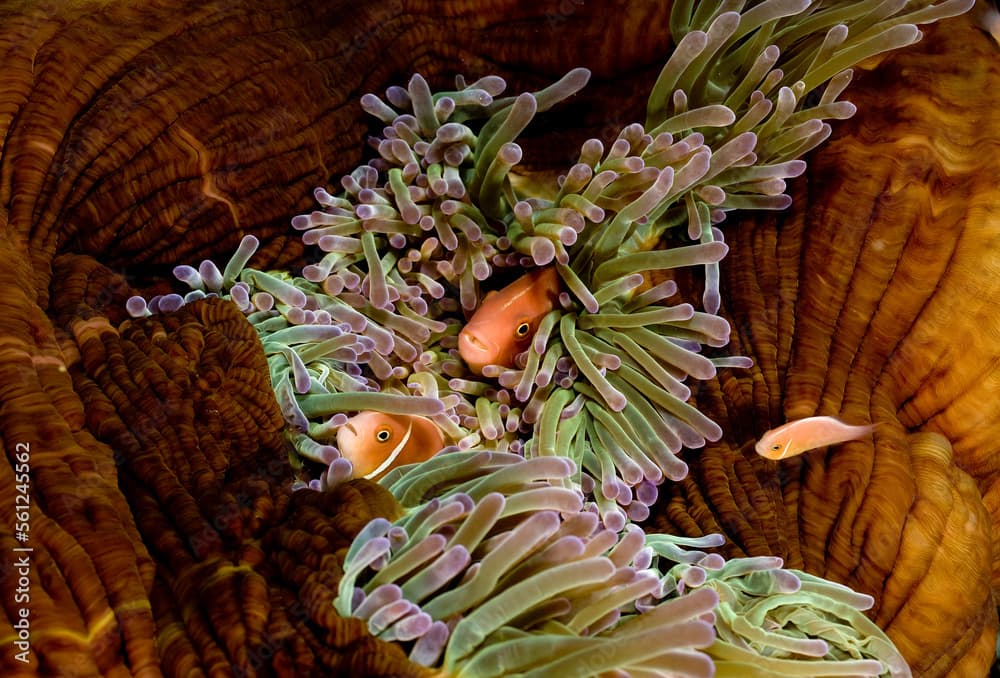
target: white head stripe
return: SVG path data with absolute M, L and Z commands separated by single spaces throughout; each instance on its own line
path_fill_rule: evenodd
M 385 470 L 390 467 L 402 451 L 410 438 L 413 426 L 412 420 L 410 421 L 405 434 L 400 442 L 379 466 L 374 470 L 364 476 L 365 478 L 370 479 L 380 474 Z
M 790 449 L 791 442 L 791 438 L 790 436 L 784 447 L 781 453 L 778 458 L 783 459 L 786 455 L 789 449 Z

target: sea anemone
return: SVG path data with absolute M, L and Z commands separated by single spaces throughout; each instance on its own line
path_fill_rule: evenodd
M 715 642 L 704 651 L 713 658 L 717 672 L 724 675 L 753 675 L 757 672 L 771 672 L 777 675 L 822 676 L 842 675 L 907 677 L 911 675 L 906 662 L 882 630 L 861 612 L 875 604 L 871 596 L 857 593 L 846 587 L 801 571 L 784 568 L 781 558 L 767 556 L 724 559 L 717 554 L 705 552 L 699 549 L 722 546 L 725 540 L 717 534 L 696 538 L 685 538 L 664 534 L 646 534 L 645 545 L 654 553 L 653 566 L 664 572 L 662 594 L 667 597 L 705 588 L 716 590 L 720 601 L 714 613 Z
M 354 169 L 366 124 L 350 99 L 417 68 L 437 87 L 458 66 L 470 73 L 500 72 L 524 92 L 577 64 L 594 68 L 594 84 L 517 140 L 532 169 L 568 170 L 566 139 L 598 135 L 610 147 L 619 128 L 637 119 L 669 43 L 669 4 L 651 0 L 500 2 L 470 13 L 464 3 L 366 3 L 351 0 L 239 3 L 41 3 L 3 2 L 4 85 L 0 90 L 0 249 L 3 253 L 3 437 L 10 443 L 6 489 L 31 498 L 31 652 L 4 654 L 2 673 L 115 675 L 128 672 L 427 676 L 435 671 L 406 662 L 409 643 L 385 643 L 368 635 L 366 620 L 339 617 L 332 604 L 348 544 L 370 517 L 400 518 L 386 487 L 356 479 L 321 492 L 287 492 L 292 477 L 282 445 L 287 426 L 275 401 L 259 336 L 232 302 L 209 299 L 122 326 L 127 296 L 171 291 L 160 267 L 209 258 L 222 264 L 246 233 L 261 240 L 253 266 L 264 272 L 302 264 L 303 243 L 288 230 L 287 217 L 311 208 L 311 189 Z M 755 366 L 685 383 L 697 408 L 723 428 L 723 439 L 679 456 L 691 467 L 683 482 L 664 482 L 644 526 L 690 536 L 725 532 L 724 556 L 781 554 L 786 564 L 847 583 L 879 601 L 866 615 L 887 631 L 918 675 L 984 675 L 996 652 L 996 528 L 1000 514 L 995 478 L 1000 383 L 989 370 L 997 364 L 996 206 L 998 71 L 995 40 L 968 16 L 931 28 L 919 46 L 860 65 L 849 93 L 864 115 L 834 125 L 833 141 L 809 157 L 808 176 L 788 183 L 796 203 L 786 212 L 732 214 L 721 227 L 731 251 L 718 267 L 722 311 L 733 327 L 729 353 L 753 356 Z M 755 457 L 752 443 L 765 429 L 811 413 L 887 422 L 872 440 L 775 464 Z M 446 345 L 431 355 L 449 363 L 444 382 L 469 397 L 458 427 L 483 432 L 479 445 L 515 448 L 530 434 L 505 430 L 521 406 L 494 377 L 465 379 Z M 853 37 L 900 3 L 813 3 L 815 12 L 840 11 Z M 678 32 L 721 8 L 760 13 L 781 3 L 687 2 Z M 669 273 L 686 301 L 706 312 L 699 266 Z M 15 457 L 31 447 L 30 493 L 19 490 Z M 513 267 L 496 267 L 481 292 L 505 286 Z M 689 245 L 683 227 L 664 234 L 670 246 Z M 694 81 L 724 81 L 727 74 L 705 67 Z M 3 577 L 5 596 L 14 601 L 19 577 Z M 427 389 L 442 386 L 437 373 L 424 372 Z M 10 521 L 3 543 L 18 546 Z M 324 464 L 298 473 L 314 480 Z M 3 635 L 17 637 L 11 616 Z
M 660 590 L 659 574 L 649 569 L 652 553 L 643 549 L 642 531 L 635 526 L 620 534 L 601 526 L 595 507 L 585 508 L 582 492 L 562 486 L 575 470 L 571 461 L 558 457 L 529 459 L 508 453 L 469 451 L 439 457 L 398 475 L 391 487 L 409 500 L 424 495 L 432 481 L 435 497 L 414 507 L 398 522 L 373 521 L 360 533 L 346 556 L 336 607 L 340 614 L 367 619 L 369 630 L 380 638 L 414 642 L 409 657 L 420 664 L 443 667 L 449 675 L 489 676 L 522 675 L 593 675 L 614 669 L 667 671 L 685 665 L 697 676 L 712 676 L 711 660 L 696 650 L 713 642 L 712 626 L 700 617 L 714 608 L 719 596 L 708 589 L 637 613 L 636 602 Z
M 717 368 L 745 368 L 751 363 L 740 356 L 704 356 L 705 347 L 718 350 L 729 342 L 729 325 L 720 315 L 719 263 L 728 251 L 718 225 L 734 209 L 782 209 L 790 204 L 784 181 L 806 170 L 801 157 L 831 134 L 825 119 L 848 119 L 855 107 L 838 99 L 856 62 L 912 42 L 920 35 L 909 21 L 932 21 L 961 9 L 951 2 L 895 17 L 899 9 L 873 5 L 857 21 L 820 4 L 765 2 L 742 13 L 677 4 L 673 28 L 679 44 L 651 92 L 646 123 L 627 125 L 608 149 L 594 138 L 583 145 L 577 164 L 549 188 L 511 180 L 522 151 L 515 141 L 537 111 L 541 111 L 581 89 L 589 74 L 578 68 L 546 90 L 498 100 L 505 84 L 498 77 L 467 84 L 459 77 L 454 91 L 434 93 L 418 74 L 404 88 L 389 87 L 384 99 L 366 94 L 361 106 L 387 126 L 370 143 L 379 156 L 342 179 L 342 194 L 320 189 L 314 194 L 324 209 L 292 220 L 302 237 L 325 253 L 297 275 L 244 268 L 256 245 L 247 239 L 222 273 L 209 261 L 197 268 L 177 267 L 175 275 L 194 289 L 185 298 L 178 295 L 129 302 L 133 315 L 177 309 L 180 304 L 216 293 L 231 298 L 259 331 L 299 469 L 322 468 L 316 479 L 307 476 L 296 486 L 328 489 L 350 477 L 351 469 L 331 441 L 350 411 L 424 416 L 435 422 L 452 442 L 439 455 L 442 464 L 390 475 L 383 481 L 406 505 L 417 488 L 478 446 L 469 459 L 509 455 L 509 463 L 560 462 L 549 489 L 524 490 L 540 503 L 531 510 L 558 524 L 562 514 L 600 516 L 604 525 L 577 536 L 586 540 L 605 533 L 623 541 L 638 528 L 626 524 L 648 518 L 660 484 L 687 475 L 678 452 L 719 439 L 723 429 L 688 402 L 692 390 L 683 381 L 714 378 Z M 455 496 L 439 506 L 435 498 L 395 525 L 373 522 L 349 552 L 336 609 L 369 621 L 369 630 L 385 640 L 416 641 L 411 656 L 420 663 L 435 663 L 450 633 L 473 626 L 457 620 L 484 599 L 479 594 L 448 606 L 421 603 L 465 575 L 465 593 L 477 579 L 472 557 L 489 558 L 491 544 L 512 529 L 503 510 L 520 497 L 516 486 L 482 496 L 454 488 Z M 558 305 L 542 318 L 527 350 L 510 365 L 487 365 L 479 376 L 464 368 L 455 341 L 463 320 L 478 308 L 488 285 L 499 271 L 553 266 L 563 285 Z M 847 636 L 831 644 L 783 639 L 782 633 L 756 638 L 757 651 L 776 657 L 773 649 L 846 661 L 849 670 L 877 675 L 884 665 L 862 657 Z M 738 618 L 749 605 L 733 592 L 793 595 L 804 585 L 776 563 L 750 560 L 724 572 L 754 571 L 749 589 L 720 584 Z M 673 271 L 682 267 L 704 267 L 704 290 L 699 311 L 693 303 L 680 301 Z M 498 633 L 511 617 L 498 621 L 444 657 L 453 671 L 489 634 Z M 521 602 L 514 617 L 540 606 L 548 613 L 534 620 L 517 618 L 523 633 L 535 623 L 565 622 L 571 611 L 550 617 L 547 600 Z M 613 610 L 598 601 L 601 617 L 641 616 L 635 600 L 653 593 L 645 589 Z M 724 645 L 746 631 L 746 625 L 721 626 Z M 354 582 L 367 569 L 379 570 L 364 587 Z M 886 654 L 887 641 L 874 640 L 872 652 Z M 571 629 L 597 637 L 606 627 Z M 736 662 L 747 642 L 724 656 Z M 537 576 L 511 570 L 508 581 Z M 570 607 L 585 591 L 562 596 Z M 451 533 L 479 535 L 466 544 Z M 434 574 L 413 572 L 432 561 Z
M 482 449 L 449 454 L 394 471 L 386 482 L 408 511 L 396 522 L 373 520 L 360 532 L 346 555 L 335 608 L 343 616 L 363 619 L 374 636 L 407 644 L 411 660 L 429 666 L 439 666 L 449 675 L 489 676 L 524 675 L 592 676 L 610 670 L 710 676 L 719 671 L 741 672 L 767 670 L 790 675 L 909 675 L 908 667 L 883 632 L 859 611 L 872 606 L 874 599 L 809 574 L 782 569 L 780 557 L 730 558 L 699 550 L 723 545 L 720 534 L 694 539 L 646 533 L 634 523 L 619 531 L 602 526 L 595 506 L 567 484 L 575 465 L 564 457 L 526 458 Z
M 584 143 L 578 161 L 553 188 L 510 180 L 522 153 L 514 141 L 535 115 L 580 90 L 590 73 L 578 68 L 545 90 L 503 98 L 504 80 L 487 76 L 469 84 L 458 77 L 455 90 L 433 93 L 422 76 L 414 75 L 406 87 L 362 97 L 362 107 L 386 126 L 369 141 L 379 156 L 343 178 L 338 196 L 321 188 L 314 193 L 323 209 L 291 220 L 306 245 L 315 245 L 324 253 L 299 276 L 244 268 L 257 244 L 249 235 L 222 272 L 211 262 L 175 268 L 175 276 L 193 288 L 187 295 L 129 300 L 133 316 L 176 307 L 209 294 L 223 294 L 237 303 L 258 330 L 270 361 L 272 384 L 289 426 L 289 437 L 301 460 L 324 467 L 314 486 L 325 487 L 349 474 L 331 440 L 350 412 L 366 409 L 431 417 L 459 450 L 478 444 L 538 456 L 564 453 L 578 464 L 577 482 L 594 493 L 603 514 L 614 522 L 645 519 L 664 478 L 679 480 L 688 469 L 677 453 L 720 439 L 721 428 L 691 405 L 686 378 L 710 379 L 719 367 L 749 367 L 748 358 L 702 355 L 702 349 L 726 346 L 730 327 L 719 315 L 718 264 L 728 250 L 716 225 L 732 209 L 781 209 L 789 205 L 784 182 L 806 169 L 800 158 L 830 134 L 828 120 L 851 117 L 854 105 L 836 100 L 850 81 L 852 63 L 916 40 L 920 33 L 908 21 L 932 21 L 959 10 L 952 2 L 904 15 L 874 7 L 860 18 L 806 2 L 765 3 L 743 12 L 676 5 L 671 25 L 679 42 L 650 95 L 646 124 L 626 126 L 607 150 L 597 138 Z M 564 285 L 559 306 L 545 317 L 516 365 L 486 367 L 500 388 L 463 369 L 453 343 L 464 318 L 481 302 L 480 285 L 501 269 L 554 265 Z M 672 303 L 680 290 L 668 277 L 675 268 L 704 266 L 703 312 L 688 302 Z M 694 244 L 679 244 L 671 229 L 684 224 Z

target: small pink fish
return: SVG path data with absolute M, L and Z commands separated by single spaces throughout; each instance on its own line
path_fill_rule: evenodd
M 763 457 L 773 460 L 779 460 L 793 457 L 813 449 L 864 438 L 871 434 L 875 425 L 849 425 L 836 418 L 828 416 L 815 416 L 792 421 L 765 433 L 755 445 L 756 452 Z
M 458 347 L 460 355 L 472 370 L 481 375 L 484 366 L 492 364 L 513 368 L 516 354 L 526 350 L 542 318 L 556 306 L 559 293 L 559 276 L 554 267 L 537 269 L 519 278 L 499 291 L 488 293 L 459 334 Z
M 353 476 L 377 480 L 397 466 L 419 462 L 430 458 L 444 447 L 444 438 L 440 428 L 429 419 L 414 415 L 392 415 L 374 411 L 364 411 L 351 418 L 337 430 L 337 442 L 341 455 L 350 461 L 354 469 Z

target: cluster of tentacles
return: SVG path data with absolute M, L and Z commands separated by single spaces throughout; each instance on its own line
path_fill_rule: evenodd
M 352 411 L 429 417 L 455 445 L 439 452 L 439 460 L 391 473 L 384 482 L 405 504 L 412 474 L 437 492 L 477 463 L 456 451 L 472 449 L 567 461 L 552 478 L 527 475 L 530 509 L 553 519 L 592 508 L 604 524 L 553 535 L 528 572 L 553 583 L 573 566 L 590 573 L 577 594 L 556 590 L 554 599 L 490 595 L 497 582 L 521 582 L 529 592 L 544 588 L 522 570 L 536 544 L 522 548 L 502 506 L 508 498 L 517 506 L 517 483 L 497 481 L 500 492 L 417 506 L 417 532 L 398 523 L 395 546 L 386 521 L 371 523 L 349 552 L 337 606 L 339 614 L 367 619 L 370 632 L 388 640 L 415 641 L 410 657 L 418 663 L 479 675 L 491 660 L 500 675 L 516 668 L 489 655 L 520 656 L 516 671 L 553 671 L 544 658 L 559 655 L 556 636 L 575 646 L 585 638 L 593 639 L 569 670 L 573 676 L 632 666 L 602 649 L 602 632 L 628 637 L 636 618 L 640 632 L 655 625 L 649 601 L 685 587 L 665 587 L 621 545 L 587 546 L 647 518 L 664 479 L 682 480 L 688 470 L 676 453 L 721 438 L 720 427 L 688 404 L 687 378 L 712 379 L 718 366 L 750 367 L 750 361 L 701 357 L 702 346 L 725 346 L 729 325 L 719 317 L 719 262 L 727 250 L 715 225 L 733 208 L 782 209 L 790 203 L 783 180 L 804 172 L 803 156 L 831 133 L 823 118 L 852 116 L 855 106 L 835 100 L 852 78 L 848 65 L 915 40 L 919 32 L 905 20 L 932 21 L 964 8 L 933 5 L 900 17 L 882 7 L 852 20 L 821 5 L 791 3 L 736 12 L 675 7 L 672 17 L 679 45 L 652 89 L 645 125 L 626 126 L 607 152 L 597 138 L 584 143 L 578 162 L 549 191 L 511 180 L 523 153 L 515 141 L 536 113 L 577 92 L 589 75 L 579 69 L 541 92 L 500 99 L 506 83 L 494 76 L 434 94 L 419 74 L 406 87 L 363 97 L 361 106 L 387 126 L 370 141 L 379 156 L 342 179 L 343 193 L 314 192 L 323 208 L 291 222 L 323 255 L 296 275 L 245 268 L 258 243 L 248 236 L 222 271 L 210 260 L 173 270 L 192 292 L 129 300 L 131 315 L 170 312 L 211 295 L 234 301 L 260 335 L 298 464 L 319 464 L 319 476 L 298 485 L 325 491 L 350 477 L 352 468 L 332 442 Z M 562 284 L 558 307 L 546 313 L 518 364 L 464 368 L 455 340 L 463 319 L 478 309 L 484 286 L 503 270 L 553 266 Z M 870 623 L 856 642 L 834 634 L 836 651 L 824 639 L 832 610 L 848 610 L 815 591 L 796 599 L 803 611 L 824 610 L 815 623 L 801 622 L 751 650 L 754 626 L 784 627 L 771 614 L 752 621 L 721 612 L 714 654 L 725 664 L 737 650 L 793 671 L 796 655 L 859 660 L 855 673 L 909 672 L 887 639 Z M 672 279 L 653 286 L 651 275 L 697 264 L 706 266 L 702 313 L 688 303 L 665 304 L 679 289 Z M 572 555 L 543 555 L 570 536 L 593 558 L 571 565 Z M 672 228 L 684 223 L 697 245 L 658 247 Z M 694 649 L 682 644 L 662 649 L 658 671 L 680 670 L 670 663 Z M 761 588 L 777 597 L 800 591 L 801 581 L 792 575 Z M 477 567 L 499 556 L 506 560 L 482 585 Z M 518 632 L 538 651 L 527 655 L 505 638 Z M 365 592 L 354 581 L 368 567 L 378 570 Z M 450 604 L 419 604 L 443 587 Z M 736 559 L 733 570 L 756 572 L 760 563 Z M 622 582 L 603 598 L 594 589 L 609 580 Z M 648 657 L 638 652 L 634 669 L 651 670 Z M 620 578 L 599 565 L 629 568 Z M 559 633 L 531 631 L 559 622 Z M 503 528 L 487 540 L 494 520 Z M 611 663 L 597 667 L 594 652 Z M 829 78 L 825 91 L 807 100 Z
M 997 74 L 987 66 L 942 72 L 927 53 L 982 49 L 984 37 L 970 23 L 863 79 L 859 102 L 904 130 L 888 136 L 877 123 L 852 121 L 797 188 L 789 215 L 726 224 L 729 258 L 716 225 L 729 209 L 785 208 L 784 179 L 805 170 L 795 159 L 830 133 L 819 117 L 848 118 L 854 107 L 835 101 L 847 78 L 806 96 L 855 60 L 916 38 L 905 22 L 937 19 L 962 3 L 943 3 L 896 22 L 891 3 L 858 3 L 812 17 L 821 40 L 810 44 L 767 12 L 792 12 L 794 3 L 767 2 L 732 18 L 733 3 L 676 3 L 670 31 L 679 48 L 656 84 L 645 126 L 623 126 L 602 146 L 584 143 L 578 162 L 553 189 L 509 179 L 521 155 L 516 126 L 582 85 L 576 70 L 554 88 L 504 101 L 491 77 L 434 97 L 420 79 L 362 103 L 386 125 L 374 162 L 333 191 L 317 191 L 322 209 L 292 223 L 324 250 L 297 276 L 265 272 L 302 248 L 259 227 L 261 269 L 249 269 L 252 238 L 222 270 L 211 264 L 233 244 L 185 236 L 184 227 L 231 214 L 249 226 L 288 213 L 285 191 L 233 201 L 200 114 L 131 134 L 116 131 L 117 99 L 157 81 L 156 40 L 199 41 L 199 26 L 234 25 L 211 48 L 233 66 L 324 54 L 329 36 L 261 26 L 316 24 L 311 5 L 257 18 L 266 39 L 310 46 L 236 59 L 240 17 L 208 6 L 172 23 L 170 8 L 152 7 L 133 44 L 139 20 L 112 6 L 123 35 L 102 34 L 70 9 L 56 29 L 32 31 L 42 47 L 28 60 L 15 36 L 47 19 L 40 11 L 0 24 L 15 83 L 25 67 L 50 74 L 51 35 L 135 46 L 138 69 L 113 88 L 96 85 L 122 62 L 116 56 L 89 73 L 66 70 L 13 98 L 35 107 L 5 136 L 3 166 L 5 292 L 2 431 L 8 448 L 30 441 L 32 452 L 32 648 L 28 667 L 5 653 L 4 675 L 227 674 L 430 675 L 423 663 L 453 674 L 490 675 L 682 670 L 696 676 L 724 666 L 815 675 L 820 666 L 859 673 L 906 672 L 958 675 L 988 665 L 997 628 L 990 588 L 996 507 L 988 423 L 996 404 L 990 305 L 998 293 L 976 266 L 998 233 L 987 180 L 992 156 L 967 148 L 984 129 L 951 117 L 945 134 L 938 110 L 981 110 Z M 546 335 L 515 368 L 471 375 L 453 354 L 457 327 L 496 277 L 524 266 L 557 266 L 565 290 Z M 447 428 L 453 449 L 375 484 L 348 477 L 329 436 L 351 411 L 414 406 Z M 888 423 L 874 441 L 777 467 L 752 455 L 752 441 L 765 429 L 792 417 L 836 412 Z M 186 300 L 159 283 L 151 317 L 126 319 L 130 285 L 85 253 L 115 260 L 207 261 L 178 272 L 196 290 Z M 44 115 L 35 102 L 78 80 L 94 87 L 98 105 Z M 250 78 L 178 78 L 194 110 Z M 623 317 L 652 312 L 679 365 L 655 352 Z M 308 184 L 313 160 L 274 137 L 266 152 L 283 157 L 282 175 Z M 977 101 L 920 103 L 929 71 L 956 91 L 976 85 Z M 664 418 L 663 449 L 635 456 L 649 418 L 639 402 Z M 0 542 L 13 549 L 14 460 L 5 482 Z M 0 584 L 12 642 L 18 579 L 5 568 Z M 752 77 L 738 68 L 705 71 L 709 57 L 758 71 L 760 95 L 736 96 Z M 695 343 L 721 348 L 732 326 L 732 352 L 755 360 L 703 356 Z M 765 43 L 754 43 L 752 23 L 780 47 L 780 76 Z M 582 10 L 548 14 L 555 29 L 588 16 Z M 639 286 L 638 271 L 668 271 L 649 292 Z M 147 227 L 125 237 L 130 201 Z M 485 132 L 497 135 L 489 155 L 467 141 Z M 170 188 L 145 202 L 136 193 L 161 180 Z M 957 340 L 974 361 L 940 348 Z M 932 635 L 921 622 L 930 613 L 943 620 Z M 236 152 L 231 167 L 261 166 Z M 669 259 L 689 246 L 706 256 Z M 66 141 L 49 140 L 63 118 Z M 650 382 L 652 363 L 671 366 Z M 899 102 L 879 97 L 888 81 Z

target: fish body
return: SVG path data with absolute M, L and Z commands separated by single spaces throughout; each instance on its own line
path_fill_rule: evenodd
M 499 291 L 487 294 L 478 308 L 460 332 L 458 339 L 459 354 L 472 370 L 481 375 L 484 366 L 492 364 L 513 368 L 516 354 L 526 350 L 542 318 L 556 306 L 559 294 L 559 276 L 554 267 L 537 269 L 519 278 Z
M 864 438 L 870 435 L 874 425 L 849 425 L 834 417 L 826 416 L 815 416 L 792 421 L 765 433 L 755 445 L 756 452 L 767 459 L 778 460 L 796 456 L 812 449 Z
M 432 421 L 424 417 L 413 415 L 392 415 L 374 411 L 364 411 L 352 417 L 337 429 L 337 444 L 342 456 L 350 461 L 354 469 L 353 476 L 377 480 L 396 467 L 426 460 L 444 448 L 444 438 L 440 428 Z

